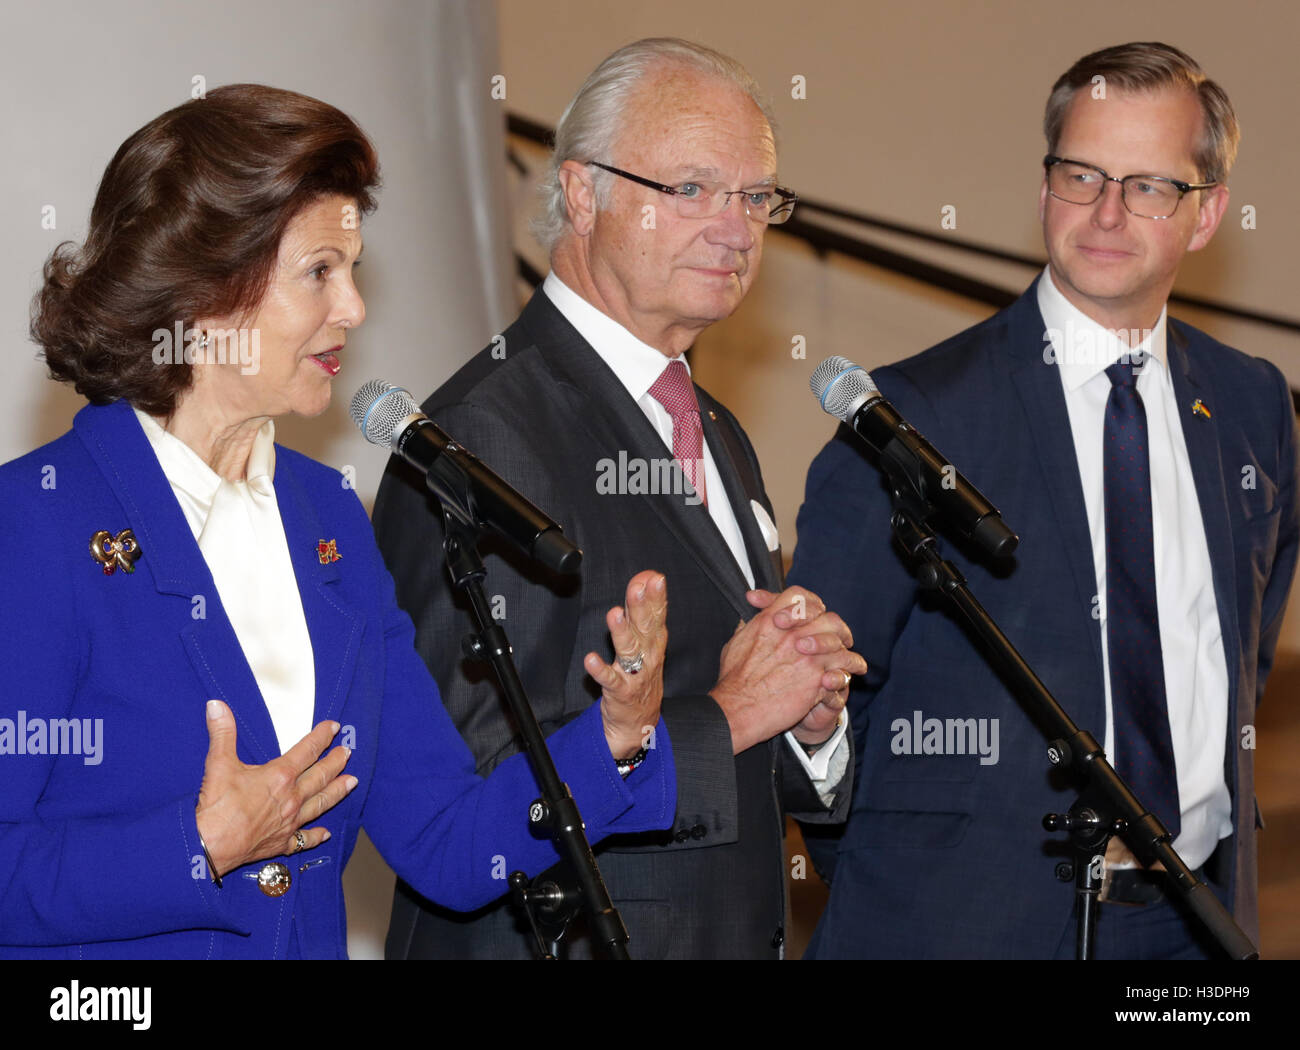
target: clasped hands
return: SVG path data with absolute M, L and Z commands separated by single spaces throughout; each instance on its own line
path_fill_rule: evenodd
M 747 592 L 748 602 L 761 611 L 747 623 L 742 621 L 721 652 L 718 682 L 710 691 L 728 719 L 735 754 L 788 730 L 806 747 L 822 744 L 833 735 L 847 700 L 851 676 L 865 674 L 867 662 L 850 648 L 853 642 L 851 631 L 838 615 L 828 611 L 818 596 L 800 587 L 790 587 L 778 595 L 761 589 Z

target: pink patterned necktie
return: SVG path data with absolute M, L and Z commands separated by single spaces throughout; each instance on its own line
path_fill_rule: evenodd
M 649 394 L 662 405 L 672 419 L 673 427 L 672 444 L 674 456 L 688 479 L 699 494 L 702 502 L 707 504 L 703 457 L 703 440 L 699 409 L 691 380 L 684 363 L 679 359 L 670 362 L 661 375 L 649 389 Z

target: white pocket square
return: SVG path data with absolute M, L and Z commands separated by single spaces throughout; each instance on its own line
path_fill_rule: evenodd
M 769 553 L 779 550 L 779 537 L 777 527 L 763 506 L 755 500 L 750 500 L 751 507 Z

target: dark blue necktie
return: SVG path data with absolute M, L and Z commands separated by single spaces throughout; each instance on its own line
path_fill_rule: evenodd
M 1141 354 L 1130 361 L 1121 360 L 1105 370 L 1113 385 L 1106 407 L 1104 437 L 1104 471 L 1107 593 L 1106 598 L 1107 638 L 1118 772 L 1175 839 L 1180 830 L 1180 811 L 1175 764 L 1166 699 L 1156 593 L 1148 436 L 1145 410 L 1135 382 L 1143 364 Z

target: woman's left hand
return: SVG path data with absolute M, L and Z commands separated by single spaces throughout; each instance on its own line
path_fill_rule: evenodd
M 663 693 L 663 666 L 667 640 L 667 604 L 666 581 L 663 575 L 652 571 L 642 571 L 630 580 L 626 590 L 625 606 L 610 609 L 606 618 L 616 655 L 615 662 L 607 665 L 596 652 L 589 652 L 584 660 L 584 668 L 602 688 L 601 712 L 610 753 L 617 759 L 629 758 L 651 743 L 654 728 L 659 719 Z

